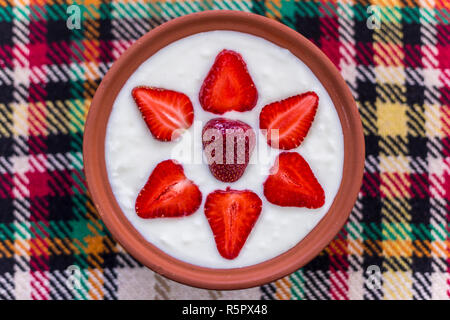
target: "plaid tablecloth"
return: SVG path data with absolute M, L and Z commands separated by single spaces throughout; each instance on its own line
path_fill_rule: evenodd
M 134 298 L 165 299 L 169 298 L 242 299 L 448 299 L 450 294 L 450 3 L 446 0 L 245 1 L 223 0 L 198 1 L 99 0 L 0 0 L 0 299 L 115 299 Z M 108 68 L 135 40 L 154 27 L 175 17 L 193 12 L 213 9 L 228 9 L 249 11 L 275 19 L 299 31 L 322 49 L 339 68 L 357 100 L 363 123 L 367 149 L 364 182 L 357 202 L 345 227 L 327 248 L 311 263 L 286 278 L 264 286 L 247 290 L 223 292 L 196 289 L 178 284 L 157 275 L 140 265 L 117 245 L 99 219 L 87 192 L 83 174 L 82 151 L 83 125 L 95 90 Z M 67 19 L 79 8 L 82 16 L 80 28 L 67 28 Z M 73 290 L 75 279 L 80 286 Z

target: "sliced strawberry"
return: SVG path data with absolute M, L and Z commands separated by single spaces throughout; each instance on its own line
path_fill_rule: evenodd
M 191 181 L 186 178 L 182 165 L 173 160 L 165 160 L 156 166 L 145 185 L 141 190 L 136 200 L 135 207 L 136 212 L 139 217 L 144 218 L 175 217 L 186 216 L 192 214 L 199 208 L 202 199 L 202 195 L 198 187 Z
M 258 195 L 251 191 L 247 190 L 233 190 L 228 187 L 226 190 L 217 190 L 209 194 L 206 199 L 205 206 L 205 213 L 215 238 L 216 245 L 219 252 L 225 259 L 233 259 L 237 257 L 250 233 L 260 214 L 262 207 L 262 202 Z
M 260 129 L 267 129 L 267 143 L 273 147 L 278 147 L 279 149 L 288 150 L 298 147 L 302 142 L 309 130 L 314 119 L 318 106 L 319 99 L 316 93 L 310 91 L 305 93 L 287 98 L 287 99 L 272 103 L 264 106 L 260 114 Z M 274 130 L 278 130 L 278 135 Z
M 213 65 L 204 81 L 199 94 L 199 100 L 204 110 L 217 114 L 222 114 L 229 111 L 247 111 L 253 109 L 256 104 L 258 96 L 257 90 L 249 73 L 245 62 L 240 54 L 231 50 L 223 50 L 217 56 Z
M 132 91 L 132 95 L 148 127 L 155 138 L 162 141 L 172 141 L 179 137 L 184 129 L 188 129 L 193 124 L 194 113 L 192 104 L 190 100 L 185 94 L 178 92 L 159 88 L 147 87 L 135 87 Z
M 249 125 L 241 121 L 222 118 L 216 118 L 207 122 L 204 127 L 202 133 L 202 141 L 204 150 L 210 170 L 214 177 L 223 182 L 233 182 L 239 179 L 243 174 L 249 162 L 251 154 L 255 145 L 255 133 Z
M 324 191 L 314 175 L 306 160 L 300 154 L 293 152 L 284 152 L 279 155 L 271 172 L 264 184 L 264 194 L 268 201 L 279 206 L 286 206 L 305 207 L 313 209 L 323 206 L 325 199 Z

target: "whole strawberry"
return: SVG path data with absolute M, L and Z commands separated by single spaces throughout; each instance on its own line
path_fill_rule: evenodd
M 203 147 L 210 170 L 214 177 L 223 182 L 233 182 L 238 180 L 243 174 L 249 162 L 251 154 L 255 145 L 255 133 L 249 125 L 241 121 L 222 118 L 216 118 L 207 122 L 202 131 L 202 139 Z

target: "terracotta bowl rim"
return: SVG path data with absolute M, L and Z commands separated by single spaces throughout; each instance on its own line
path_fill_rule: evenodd
M 223 290 L 248 288 L 271 282 L 294 272 L 314 258 L 334 237 L 344 225 L 356 200 L 361 184 L 363 174 L 365 149 L 362 125 L 356 104 L 348 87 L 333 63 L 314 44 L 292 29 L 274 20 L 254 14 L 245 12 L 220 10 L 189 14 L 167 22 L 152 30 L 139 39 L 114 63 L 101 82 L 92 101 L 86 122 L 83 140 L 83 159 L 87 185 L 94 204 L 102 220 L 113 236 L 128 252 L 144 265 L 156 272 L 175 281 L 199 288 Z M 113 195 L 106 171 L 104 144 L 107 124 L 114 100 L 125 82 L 140 64 L 160 49 L 177 40 L 193 34 L 214 30 L 227 30 L 243 32 L 261 37 L 289 50 L 306 64 L 324 85 L 334 104 L 339 116 L 344 136 L 344 163 L 342 180 L 335 198 L 328 212 L 308 235 L 291 249 L 269 260 L 247 267 L 227 269 L 218 269 L 197 266 L 172 257 L 145 240 L 126 218 Z

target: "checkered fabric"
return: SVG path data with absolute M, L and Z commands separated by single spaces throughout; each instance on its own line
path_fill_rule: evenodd
M 450 2 L 446 0 L 360 0 L 254 1 L 220 0 L 198 1 L 112 0 L 0 0 L 0 299 L 129 299 L 133 298 L 166 299 L 170 298 L 209 299 L 449 299 L 450 293 Z M 326 249 L 308 265 L 282 280 L 250 290 L 221 292 L 195 289 L 172 282 L 144 268 L 118 246 L 99 219 L 87 192 L 83 174 L 82 139 L 84 121 L 96 88 L 110 66 L 134 41 L 159 24 L 184 14 L 210 9 L 228 9 L 249 11 L 275 19 L 299 31 L 323 50 L 340 70 L 358 103 L 366 140 L 366 167 L 363 184 L 357 202 L 345 227 Z M 79 8 L 82 16 L 81 28 L 70 30 L 66 25 L 66 19 Z

